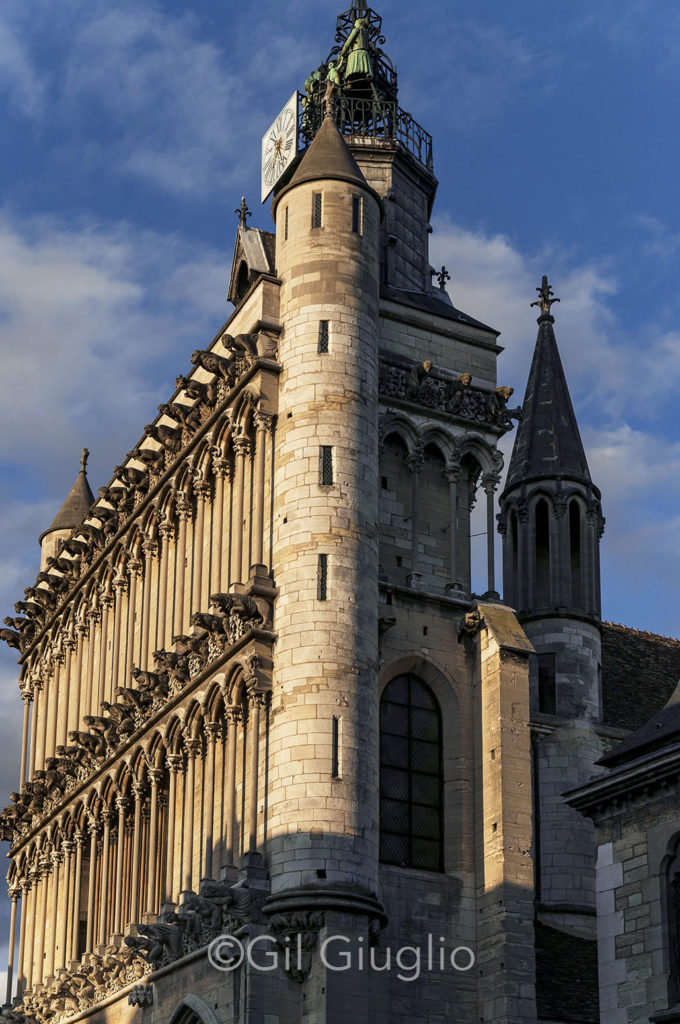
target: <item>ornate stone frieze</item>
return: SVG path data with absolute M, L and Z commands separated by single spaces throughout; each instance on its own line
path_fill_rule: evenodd
M 466 373 L 452 378 L 434 368 L 430 361 L 408 365 L 404 362 L 382 358 L 380 362 L 379 390 L 382 398 L 399 399 L 434 409 L 460 419 L 504 433 L 512 428 L 512 420 L 521 418 L 521 408 L 508 409 L 507 404 L 513 392 L 513 388 L 499 387 L 490 392 L 471 386 L 471 375 Z

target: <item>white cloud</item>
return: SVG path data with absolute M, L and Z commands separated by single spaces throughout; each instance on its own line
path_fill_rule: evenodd
M 5 371 L 0 382 L 0 454 L 6 461 L 45 466 L 55 457 L 70 452 L 73 460 L 84 443 L 95 452 L 99 443 L 113 459 L 112 444 L 133 444 L 159 399 L 165 370 L 168 389 L 176 374 L 188 365 L 189 352 L 211 338 L 227 314 L 224 298 L 226 278 L 225 257 L 205 247 L 185 243 L 178 237 L 135 231 L 129 226 L 71 225 L 41 218 L 21 222 L 7 215 L 0 219 L 0 321 Z
M 4 90 L 8 95 L 10 107 L 18 114 L 31 117 L 35 116 L 42 110 L 44 98 L 45 84 L 26 45 L 11 25 L 0 21 L 0 92 Z

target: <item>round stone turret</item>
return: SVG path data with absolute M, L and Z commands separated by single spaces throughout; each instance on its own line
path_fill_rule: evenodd
M 377 889 L 378 861 L 377 583 L 378 575 L 378 309 L 380 205 L 331 119 L 327 117 L 287 187 L 275 198 L 277 272 L 282 282 L 280 360 L 282 365 L 276 438 L 273 573 L 278 592 L 275 627 L 277 636 L 271 719 L 269 795 L 270 817 L 267 849 L 273 897 L 306 890 L 344 892 L 343 900 L 365 902 Z
M 41 547 L 41 571 L 45 571 L 47 567 L 47 558 L 55 557 L 62 541 L 68 538 L 71 532 L 81 521 L 84 515 L 93 504 L 95 499 L 88 482 L 86 469 L 89 453 L 87 449 L 83 449 L 83 454 L 81 458 L 81 469 L 73 485 L 61 507 L 51 524 L 39 537 L 39 543 Z

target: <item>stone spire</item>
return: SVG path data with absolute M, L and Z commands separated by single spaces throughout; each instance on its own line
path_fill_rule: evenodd
M 591 478 L 556 341 L 550 309 L 553 303 L 561 300 L 552 297 L 552 289 L 544 275 L 538 301 L 531 304 L 539 306 L 541 313 L 538 319 L 538 334 L 523 406 L 523 417 L 517 432 L 507 477 L 506 491 L 520 483 L 532 480 L 558 477 L 591 483 Z
M 331 117 L 326 116 L 288 185 L 276 197 L 275 206 L 284 193 L 303 183 L 325 179 L 345 181 L 367 187 L 367 182 L 355 159 Z
M 56 548 L 56 543 L 64 533 L 69 532 L 80 523 L 85 513 L 94 503 L 95 499 L 87 479 L 87 474 L 86 470 L 89 453 L 88 449 L 83 449 L 81 460 L 81 469 L 70 491 L 50 526 L 40 535 L 39 542 L 44 548 L 43 540 L 58 531 L 60 535 L 51 546 Z

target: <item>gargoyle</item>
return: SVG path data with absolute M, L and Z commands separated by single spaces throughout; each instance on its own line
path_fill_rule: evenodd
M 233 364 L 233 359 L 226 359 L 212 352 L 205 350 L 195 350 L 191 356 L 191 361 L 194 366 L 199 366 L 209 372 L 214 374 L 222 379 L 226 383 L 228 387 L 232 387 L 235 381 L 235 372 Z
M 25 597 L 38 603 L 45 610 L 50 610 L 56 607 L 57 599 L 54 594 L 45 588 L 44 587 L 29 587 L 24 589 Z
M 140 712 L 144 712 L 152 702 L 153 698 L 152 693 L 139 689 L 140 690 L 118 686 L 115 690 L 115 694 L 128 708 L 132 708 Z
M 217 400 L 218 396 L 217 384 L 215 380 L 204 382 L 189 378 L 185 376 L 179 376 L 176 380 L 176 388 L 183 388 L 188 398 L 193 399 L 200 403 L 214 406 Z
M 84 766 L 88 763 L 91 752 L 89 746 L 82 746 L 77 744 L 73 738 L 73 734 L 69 732 L 69 737 L 72 745 L 67 746 L 63 745 L 57 746 L 56 751 L 57 756 L 78 767 Z M 91 734 L 85 733 L 83 735 L 92 740 Z
M 115 748 L 119 742 L 118 730 L 114 721 L 110 719 L 99 716 L 88 715 L 83 717 L 83 721 L 89 728 L 102 737 L 106 748 Z
M 154 424 L 149 424 L 144 427 L 145 436 L 149 437 L 157 441 L 161 446 L 166 448 L 172 452 L 177 452 L 181 445 L 181 430 L 177 427 L 171 427 L 166 425 Z
M 470 387 L 472 379 L 471 374 L 464 373 L 459 375 L 455 381 L 449 383 L 445 403 L 445 410 L 449 413 L 454 415 L 458 413 L 461 407 L 466 390 Z
M 254 599 L 246 595 L 226 593 L 211 594 L 210 601 L 210 606 L 215 608 L 219 617 L 227 619 L 232 615 L 244 619 L 252 620 L 261 623 L 264 619 Z
M 91 733 L 80 731 L 69 731 L 68 738 L 71 743 L 80 747 L 96 758 L 104 757 L 106 754 L 106 742 L 101 734 L 97 733 Z
M 164 459 L 163 451 L 146 448 L 135 447 L 134 449 L 127 453 L 127 458 L 135 459 L 144 463 L 150 472 L 157 472 L 162 468 Z
M 171 683 L 181 687 L 190 680 L 190 675 L 188 667 L 188 654 L 178 654 L 162 650 L 154 652 L 153 656 L 155 663 L 161 667 L 167 674 Z
M 506 386 L 501 386 L 496 388 L 494 392 L 487 397 L 486 404 L 487 411 L 489 418 L 492 422 L 506 430 L 512 428 L 512 419 L 520 419 L 522 414 L 521 406 L 511 410 L 507 409 L 507 402 L 513 393 L 514 389 Z
M 182 954 L 182 930 L 177 924 L 165 923 L 156 923 L 148 925 L 141 924 L 137 926 L 138 936 L 126 936 L 125 943 L 140 954 L 146 961 L 156 967 L 160 965 L 166 955 L 171 961 Z
M 116 466 L 113 471 L 115 476 L 124 482 L 127 488 L 145 491 L 148 487 L 148 474 L 141 470 L 127 465 L 125 466 Z
M 21 650 L 21 634 L 13 629 L 3 628 L 5 629 L 0 629 L 0 640 L 8 644 L 9 647 Z
M 406 397 L 414 401 L 418 400 L 423 380 L 428 376 L 432 368 L 432 363 L 429 359 L 415 366 L 408 372 L 406 386 Z
M 168 683 L 168 673 L 165 669 L 160 672 L 145 671 L 133 666 L 131 673 L 136 682 L 139 691 L 149 694 L 154 698 L 158 697 L 163 698 L 167 697 L 169 692 Z M 158 660 L 154 654 L 154 659 L 158 664 Z
M 204 637 L 193 637 L 182 633 L 172 637 L 172 644 L 180 644 L 193 654 L 206 661 L 208 654 L 207 647 L 207 643 Z
M 124 735 L 134 732 L 136 727 L 133 718 L 130 713 L 130 708 L 125 704 L 111 704 L 104 700 L 99 706 L 108 714 L 110 720 L 112 721 L 119 734 Z
M 224 618 L 219 616 L 200 612 L 196 612 L 191 615 L 190 621 L 190 625 L 204 629 L 210 633 L 215 633 L 224 634 Z
M 14 609 L 17 614 L 23 614 L 35 620 L 41 616 L 43 609 L 39 603 L 31 600 L 32 601 L 17 601 L 14 605 Z
M 191 406 L 182 405 L 178 403 L 173 404 L 164 403 L 158 406 L 158 411 L 163 414 L 181 423 L 183 427 L 192 432 L 200 426 L 200 408 L 197 406 Z

